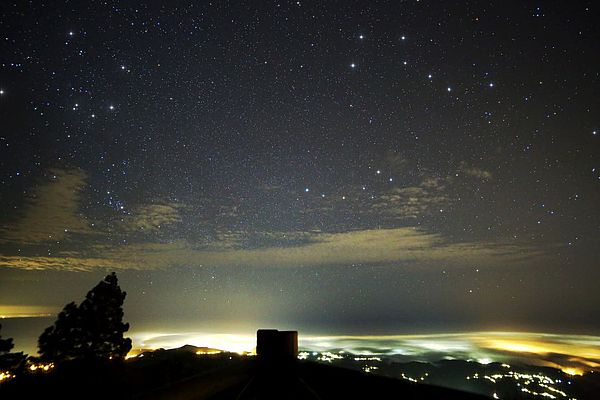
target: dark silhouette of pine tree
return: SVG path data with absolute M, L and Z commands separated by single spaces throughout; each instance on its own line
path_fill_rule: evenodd
M 5 354 L 9 352 L 14 347 L 13 340 L 12 338 L 2 339 L 1 334 L 0 337 L 0 354 Z M 1 329 L 1 324 L 0 326 L 0 331 Z
M 44 360 L 56 362 L 78 359 L 123 359 L 131 348 L 131 340 L 122 336 L 129 328 L 129 324 L 123 322 L 124 311 L 122 307 L 126 294 L 118 285 L 117 275 L 113 272 L 87 293 L 85 300 L 78 306 L 74 303 L 67 304 L 58 316 L 57 320 L 53 326 L 49 327 L 43 332 L 38 341 L 40 358 Z
M 0 371 L 12 371 L 20 367 L 24 361 L 26 357 L 22 352 L 16 353 L 10 353 L 14 346 L 12 338 L 2 339 L 0 334 Z M 0 331 L 2 326 L 0 324 Z
M 39 352 L 43 361 L 60 361 L 78 358 L 82 357 L 82 350 L 85 338 L 83 332 L 84 327 L 80 317 L 80 313 L 79 309 L 75 303 L 71 302 L 64 307 L 53 326 L 47 327 L 38 340 Z

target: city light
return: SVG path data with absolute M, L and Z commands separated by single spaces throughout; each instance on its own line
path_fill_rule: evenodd
M 15 377 L 15 375 L 8 373 L 10 372 L 4 371 L 0 371 L 0 382 L 6 381 Z
M 33 372 L 33 371 L 42 372 L 47 372 L 54 368 L 54 364 L 52 363 L 39 363 L 37 364 L 33 363 L 29 365 L 29 370 Z

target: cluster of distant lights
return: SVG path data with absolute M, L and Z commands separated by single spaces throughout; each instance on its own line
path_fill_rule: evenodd
M 516 372 L 511 370 L 511 365 L 505 363 L 500 365 L 508 370 L 506 373 L 498 373 L 487 375 L 483 375 L 476 373 L 471 376 L 467 376 L 465 380 L 478 380 L 480 379 L 488 381 L 495 385 L 501 380 L 514 380 L 521 392 L 526 393 L 532 396 L 542 397 L 550 399 L 563 399 L 576 400 L 559 387 L 562 385 L 571 385 L 571 380 L 553 379 L 540 373 L 534 374 Z M 372 364 L 382 363 L 382 358 L 374 355 L 353 355 L 342 350 L 337 353 L 328 351 L 324 352 L 312 352 L 304 351 L 299 353 L 298 359 L 305 360 L 312 358 L 320 362 L 331 363 L 341 360 L 351 360 L 361 364 L 359 369 L 368 374 L 381 368 Z M 427 372 L 420 376 L 410 376 L 402 372 L 400 378 L 413 383 L 420 383 L 426 381 L 429 376 Z M 574 368 L 561 368 L 564 373 L 571 376 L 582 375 L 584 371 Z M 489 359 L 481 359 L 476 361 L 483 365 L 489 364 L 493 361 Z M 491 396 L 495 399 L 501 399 L 495 391 Z
M 474 374 L 473 376 L 467 376 L 466 380 L 477 379 L 483 379 L 495 384 L 500 380 L 514 380 L 522 392 L 534 396 L 543 397 L 551 399 L 563 398 L 571 400 L 577 400 L 573 397 L 571 397 L 566 393 L 555 386 L 565 383 L 560 379 L 555 379 L 539 374 L 525 374 L 512 371 L 508 371 L 508 373 L 485 375 Z M 496 399 L 500 398 L 495 392 L 492 398 Z M 510 370 L 510 365 L 506 364 L 501 365 Z M 567 385 L 571 385 L 571 381 L 567 381 Z M 534 386 L 540 387 L 534 389 Z
M 300 360 L 306 360 L 312 355 L 318 362 L 332 363 L 335 361 L 345 359 L 346 357 L 343 350 L 338 353 L 328 352 L 321 352 L 323 353 L 315 352 L 310 353 L 308 352 L 300 352 L 297 358 Z M 353 357 L 353 361 L 365 363 L 361 366 L 361 370 L 366 373 L 370 373 L 379 369 L 379 367 L 371 364 L 374 362 L 380 362 L 383 360 L 379 357 L 361 356 Z
M 51 371 L 55 367 L 54 363 L 35 363 L 28 361 L 27 371 L 31 373 L 46 373 Z M 13 379 L 17 376 L 9 371 L 0 371 L 0 383 Z
M 403 372 L 401 374 L 401 378 L 410 382 L 417 383 L 422 382 L 427 378 L 429 374 L 427 373 L 424 374 L 424 375 L 417 378 L 414 378 L 407 375 Z
M 0 371 L 0 382 L 7 381 L 15 377 L 15 375 L 7 371 Z
M 37 371 L 38 372 L 48 372 L 54 368 L 54 364 L 52 363 L 33 363 L 29 365 L 29 370 L 33 372 Z

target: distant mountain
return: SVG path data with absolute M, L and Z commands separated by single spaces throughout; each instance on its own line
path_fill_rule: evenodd
M 137 357 L 141 355 L 146 355 L 150 353 L 161 352 L 166 352 L 166 354 L 175 353 L 192 353 L 200 355 L 209 354 L 216 354 L 223 353 L 226 351 L 218 349 L 206 347 L 199 347 L 191 345 L 185 345 L 178 348 L 170 349 L 164 350 L 166 349 L 157 349 L 143 350 L 139 351 Z

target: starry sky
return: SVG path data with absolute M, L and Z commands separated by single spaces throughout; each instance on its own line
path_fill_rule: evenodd
M 6 317 L 53 315 L 68 301 L 78 300 L 109 271 L 116 271 L 128 296 L 124 308 L 133 331 L 158 329 L 231 331 L 269 326 L 333 333 L 364 333 L 498 329 L 600 333 L 599 269 L 600 197 L 600 5 L 592 1 L 341 1 L 171 1 L 1 2 L 0 11 L 0 313 Z

